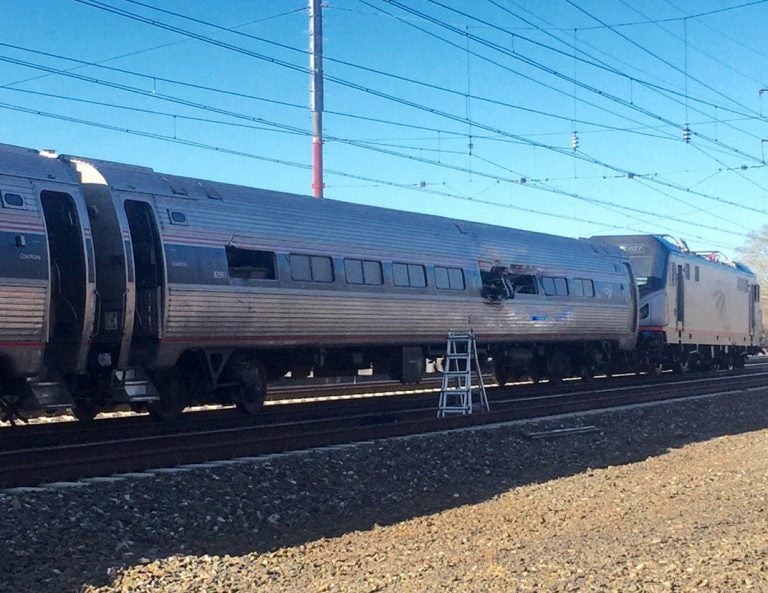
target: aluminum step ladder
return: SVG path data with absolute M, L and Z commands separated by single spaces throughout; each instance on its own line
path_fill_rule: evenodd
M 489 411 L 489 406 L 478 358 L 474 332 L 471 330 L 460 332 L 449 331 L 446 352 L 437 417 L 442 418 L 450 414 L 466 415 L 478 411 Z M 473 389 L 473 372 L 476 376 L 477 386 Z

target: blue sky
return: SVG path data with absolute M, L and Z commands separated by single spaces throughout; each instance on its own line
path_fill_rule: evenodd
M 716 249 L 733 256 L 749 232 L 768 223 L 768 175 L 762 161 L 768 124 L 768 45 L 765 38 L 768 2 L 744 0 L 472 0 L 332 0 L 324 7 L 326 197 L 336 199 L 425 212 L 571 236 L 640 232 L 670 234 L 684 238 L 694 250 Z M 39 0 L 32 2 L 4 2 L 0 55 L 0 142 L 149 166 L 159 171 L 305 194 L 311 194 L 311 126 L 308 65 L 308 14 L 305 1 Z M 684 125 L 690 129 L 690 142 L 684 142 Z

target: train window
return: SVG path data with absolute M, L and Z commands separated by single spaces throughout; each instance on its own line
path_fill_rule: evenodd
M 345 274 L 347 282 L 351 284 L 364 284 L 363 267 L 362 260 L 354 259 L 344 259 L 345 269 Z
M 449 268 L 441 266 L 435 266 L 434 270 L 435 276 L 435 285 L 438 289 L 461 290 L 465 290 L 465 285 L 463 271 L 459 268 Z
M 509 279 L 512 283 L 515 294 L 537 294 L 535 275 L 520 274 L 509 276 Z
M 758 302 L 760 301 L 760 286 L 755 284 L 752 288 L 753 296 L 753 302 L 757 303 Z
M 334 280 L 332 261 L 330 257 L 322 256 L 315 256 L 291 254 L 290 259 L 291 275 L 293 280 L 303 281 L 324 282 L 333 282 Z
M 449 285 L 451 289 L 458 290 L 465 290 L 465 282 L 464 277 L 463 270 L 459 268 L 448 268 L 449 281 Z
M 577 278 L 572 281 L 573 291 L 574 296 L 595 297 L 594 285 L 593 281 L 589 279 L 583 279 Z
M 416 264 L 393 263 L 393 278 L 395 286 L 422 288 L 426 286 L 426 276 L 424 266 Z
M 318 256 L 311 256 L 310 259 L 311 262 L 312 276 L 313 281 L 318 282 L 333 282 L 334 278 L 332 260 L 330 257 Z
M 408 270 L 410 285 L 413 287 L 421 288 L 427 286 L 425 268 L 421 265 L 408 264 Z
M 409 286 L 408 271 L 407 264 L 393 263 L 393 278 L 395 286 Z
M 292 255 L 290 257 L 291 276 L 293 280 L 306 281 L 311 281 L 312 279 L 310 256 L 306 255 Z
M 275 256 L 274 252 L 245 249 L 227 246 L 226 249 L 230 278 L 234 278 L 246 280 L 273 280 L 277 277 L 276 273 Z
M 24 199 L 21 195 L 13 193 L 4 193 L 2 196 L 2 203 L 4 207 L 9 208 L 24 208 Z
M 177 225 L 187 225 L 188 221 L 186 215 L 182 212 L 178 211 L 174 211 L 168 210 L 170 222 Z
M 383 280 L 381 263 L 377 261 L 353 259 L 345 259 L 345 274 L 348 283 L 353 284 L 378 285 L 383 285 Z
M 383 281 L 382 264 L 378 261 L 363 260 L 363 271 L 365 284 L 376 285 L 382 285 Z
M 563 296 L 568 295 L 567 279 L 563 277 L 553 277 L 543 276 L 541 279 L 541 284 L 545 294 L 549 296 Z
M 700 282 L 700 270 L 699 266 L 695 266 L 694 271 L 694 280 L 698 282 L 699 280 Z

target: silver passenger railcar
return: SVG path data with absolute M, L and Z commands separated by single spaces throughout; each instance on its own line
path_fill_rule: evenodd
M 743 264 L 733 262 L 716 252 L 696 253 L 690 251 L 684 242 L 660 235 L 630 235 L 598 238 L 622 249 L 629 257 L 638 281 L 640 298 L 638 348 L 647 356 L 650 366 L 656 370 L 666 367 L 683 373 L 692 367 L 724 368 L 741 367 L 747 355 L 758 351 L 762 329 L 759 286 L 755 275 Z
M 14 147 L 0 147 L 0 158 L 11 171 L 17 166 L 5 157 L 21 153 L 38 167 L 55 167 L 57 180 L 66 180 L 69 211 L 53 216 L 71 235 L 66 242 L 50 237 L 51 223 L 35 209 L 43 194 L 31 179 L 49 174 L 16 169 L 15 179 L 30 186 L 24 202 L 24 216 L 37 217 L 37 285 L 47 302 L 37 305 L 36 343 L 43 358 L 57 341 L 50 329 L 55 309 L 75 305 L 67 340 L 78 338 L 78 364 L 52 361 L 49 379 L 71 393 L 81 418 L 113 403 L 147 404 L 160 416 L 172 416 L 190 401 L 230 401 L 251 412 L 261 405 L 268 381 L 282 376 L 337 375 L 368 368 L 412 383 L 421 377 L 426 357 L 439 357 L 448 329 L 474 329 L 484 352 L 493 359 L 500 382 L 522 375 L 558 379 L 574 371 L 588 376 L 635 347 L 637 327 L 637 291 L 627 255 L 601 241 L 571 239 L 489 225 L 293 195 L 156 173 L 147 168 L 65 156 L 52 159 Z M 27 338 L 11 335 L 0 355 L 7 384 L 26 376 L 27 387 L 38 380 L 39 366 L 13 364 L 22 357 L 14 344 Z M 1 290 L 18 283 L 6 263 L 0 263 Z M 19 230 L 9 207 L 0 212 L 12 235 Z M 55 296 L 63 286 L 76 287 L 77 295 Z M 10 314 L 11 306 L 0 300 L 0 316 Z M 31 286 L 33 273 L 23 269 L 24 284 Z M 64 266 L 72 257 L 82 263 Z M 0 186 L 4 194 L 14 186 Z

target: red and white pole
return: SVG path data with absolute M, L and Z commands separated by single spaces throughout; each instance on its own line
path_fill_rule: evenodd
M 321 0 L 309 0 L 310 32 L 310 46 L 311 100 L 313 138 L 313 194 L 315 198 L 322 199 L 324 187 L 323 176 L 323 134 L 322 123 L 323 101 L 322 33 L 322 9 Z

